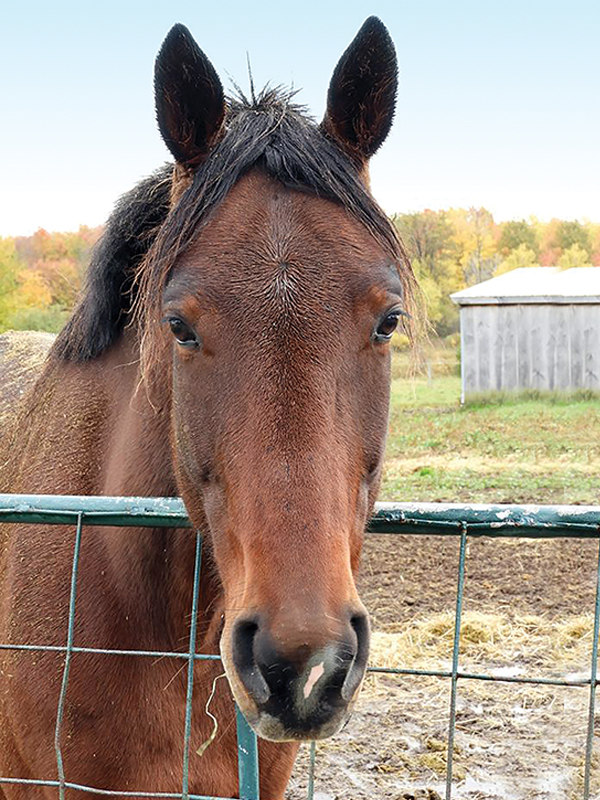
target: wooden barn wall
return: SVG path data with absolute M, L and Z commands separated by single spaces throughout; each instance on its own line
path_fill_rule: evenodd
M 461 348 L 463 397 L 479 392 L 536 389 L 546 391 L 564 391 L 580 389 L 600 390 L 600 304 L 525 304 L 519 305 L 461 306 Z

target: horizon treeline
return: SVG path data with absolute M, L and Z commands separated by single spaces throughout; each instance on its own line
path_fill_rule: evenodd
M 449 299 L 450 294 L 513 269 L 540 265 L 567 268 L 600 265 L 600 224 L 554 219 L 546 223 L 533 218 L 496 223 L 486 208 L 467 208 L 392 214 L 392 220 L 404 242 L 425 298 L 430 323 L 440 337 L 458 331 L 458 309 Z M 103 226 L 94 227 L 80 226 L 79 231 L 52 233 L 40 229 L 30 236 L 0 237 L 0 333 L 8 329 L 58 332 L 66 320 L 82 287 L 93 247 L 102 234 Z

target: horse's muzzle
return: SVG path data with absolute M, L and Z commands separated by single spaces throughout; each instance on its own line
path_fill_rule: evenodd
M 342 624 L 341 636 L 313 650 L 306 642 L 298 645 L 286 652 L 285 642 L 276 640 L 260 615 L 237 620 L 232 631 L 231 654 L 236 675 L 256 709 L 256 713 L 246 713 L 250 723 L 261 737 L 277 741 L 288 740 L 311 740 L 324 738 L 338 732 L 347 717 L 351 703 L 357 693 L 365 673 L 369 648 L 369 622 L 364 610 L 349 612 L 347 618 Z

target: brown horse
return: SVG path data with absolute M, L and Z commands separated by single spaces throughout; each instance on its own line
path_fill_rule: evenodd
M 361 685 L 368 656 L 369 624 L 354 584 L 364 527 L 377 493 L 386 432 L 389 388 L 389 340 L 411 298 L 412 276 L 393 228 L 369 194 L 367 164 L 390 130 L 398 82 L 393 44 L 380 20 L 369 18 L 342 57 L 331 79 L 325 119 L 317 126 L 283 93 L 269 89 L 257 97 L 226 100 L 214 68 L 182 25 L 171 29 L 157 58 L 155 85 L 159 129 L 175 160 L 120 200 L 97 247 L 82 298 L 56 342 L 0 457 L 0 492 L 169 496 L 182 495 L 193 524 L 203 532 L 210 560 L 202 575 L 199 624 L 200 653 L 221 652 L 222 661 L 196 665 L 189 792 L 231 797 L 238 793 L 233 697 L 259 735 L 262 800 L 282 799 L 299 741 L 328 737 L 342 726 Z M 77 653 L 73 654 L 62 745 L 67 781 L 108 790 L 180 792 L 186 677 L 174 661 Z M 194 539 L 189 531 L 83 529 L 75 634 L 76 646 L 120 649 L 185 650 L 189 633 Z M 3 535 L 0 642 L 65 645 L 73 528 L 4 525 Z M 6 650 L 0 658 L 0 776 L 55 779 L 54 728 L 64 655 Z M 2 784 L 0 794 L 8 800 L 56 797 L 56 788 Z M 219 722 L 217 737 L 201 756 L 194 754 L 213 729 L 205 707 L 216 677 L 225 669 L 228 681 L 218 681 L 210 709 Z

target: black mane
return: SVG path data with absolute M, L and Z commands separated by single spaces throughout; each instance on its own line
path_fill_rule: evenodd
M 117 339 L 135 307 L 142 318 L 149 317 L 147 305 L 157 302 L 176 258 L 183 252 L 207 218 L 217 208 L 240 178 L 254 168 L 261 168 L 271 177 L 288 187 L 331 200 L 342 205 L 367 228 L 394 258 L 410 292 L 410 270 L 402 247 L 391 223 L 364 187 L 357 168 L 331 138 L 298 106 L 291 102 L 292 95 L 276 89 L 267 89 L 250 102 L 242 94 L 229 100 L 224 134 L 205 161 L 196 171 L 192 183 L 169 214 L 172 164 L 162 168 L 120 199 L 109 219 L 105 231 L 94 252 L 82 296 L 71 317 L 57 339 L 53 351 L 56 357 L 70 361 L 86 361 L 100 354 Z
M 132 302 L 132 293 L 136 269 L 144 258 L 168 212 L 173 167 L 169 163 L 142 181 L 119 199 L 106 224 L 105 229 L 93 252 L 82 294 L 69 319 L 53 345 L 52 354 L 63 360 L 79 362 L 90 360 L 103 352 L 118 337 L 129 318 Z

